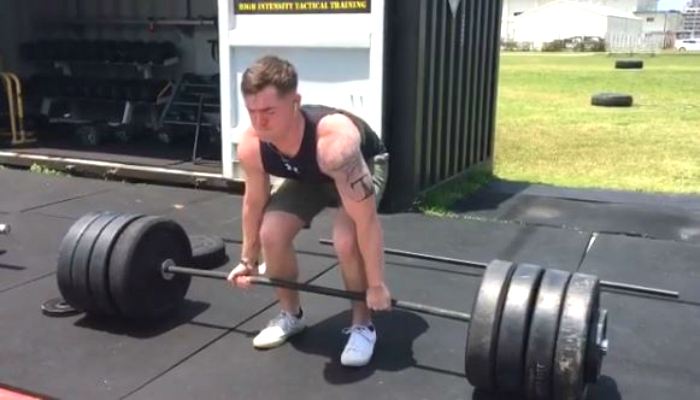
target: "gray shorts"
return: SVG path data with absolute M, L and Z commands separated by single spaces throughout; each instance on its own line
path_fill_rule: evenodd
M 286 178 L 272 194 L 265 211 L 281 211 L 297 215 L 308 227 L 314 217 L 327 207 L 337 207 L 341 200 L 334 183 L 308 183 Z M 375 192 L 376 204 L 378 206 L 383 196 L 388 177 L 389 153 L 384 153 L 376 156 L 367 163 L 373 180 Z

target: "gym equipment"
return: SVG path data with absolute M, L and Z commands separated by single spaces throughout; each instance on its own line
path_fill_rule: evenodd
M 487 265 L 470 314 L 392 298 L 394 308 L 470 323 L 465 353 L 465 370 L 467 379 L 476 388 L 501 393 L 528 394 L 533 398 L 582 399 L 589 384 L 597 381 L 608 346 L 607 333 L 607 311 L 599 309 L 600 282 L 596 276 L 543 268 L 532 264 L 518 264 L 503 260 L 493 260 Z M 91 314 L 112 316 L 125 319 L 151 319 L 164 317 L 175 312 L 184 300 L 193 276 L 225 280 L 229 272 L 194 269 L 191 241 L 184 229 L 173 220 L 159 216 L 127 215 L 104 211 L 86 214 L 74 223 L 63 238 L 59 252 L 57 275 L 59 290 L 68 305 Z M 252 275 L 252 284 L 285 288 L 364 302 L 366 294 Z
M 488 267 L 488 263 L 479 262 L 461 259 L 434 255 L 389 248 L 384 248 L 383 252 L 386 254 L 400 256 L 429 261 L 434 261 L 449 264 L 458 265 L 482 269 Z M 626 291 L 636 293 L 653 295 L 662 297 L 679 298 L 680 296 L 679 292 L 675 291 L 638 285 L 602 280 L 601 287 L 622 291 Z M 328 239 L 320 239 L 319 243 L 326 245 L 333 245 L 332 241 Z

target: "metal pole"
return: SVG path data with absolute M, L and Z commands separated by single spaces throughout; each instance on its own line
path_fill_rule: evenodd
M 279 287 L 324 295 L 358 301 L 365 301 L 365 294 L 360 292 L 354 292 L 308 284 L 288 281 L 260 276 L 249 276 L 251 283 L 264 286 Z M 392 305 L 394 308 L 461 321 L 468 322 L 471 318 L 470 314 L 407 301 L 392 299 Z M 162 267 L 162 271 L 164 276 L 168 274 L 178 274 L 227 280 L 228 274 L 227 272 L 196 269 L 170 265 L 166 262 Z
M 397 255 L 417 259 L 433 261 L 478 268 L 487 268 L 489 263 L 478 262 L 453 258 L 432 255 L 388 248 L 384 248 L 385 254 Z M 600 281 L 602 287 L 645 294 L 650 294 L 665 297 L 680 298 L 679 291 L 674 291 L 643 286 L 617 282 L 609 281 Z M 332 245 L 332 241 L 327 239 L 319 239 L 320 243 L 327 245 Z
M 479 262 L 447 257 L 432 255 L 401 250 L 388 248 L 385 248 L 384 251 L 386 254 L 395 255 L 431 261 L 443 262 L 444 263 L 465 266 L 484 269 L 488 267 L 488 263 Z M 326 245 L 333 245 L 332 241 L 327 239 L 320 239 L 319 242 Z

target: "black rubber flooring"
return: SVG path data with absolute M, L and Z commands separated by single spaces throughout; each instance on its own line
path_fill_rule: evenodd
M 609 315 L 608 337 L 610 341 L 610 350 L 603 363 L 601 382 L 591 388 L 589 399 L 613 400 L 622 399 L 696 399 L 700 390 L 700 382 L 698 378 L 698 360 L 700 360 L 700 337 L 697 333 L 700 319 L 700 309 L 696 306 L 669 303 L 651 299 L 605 293 L 601 297 L 601 307 L 608 309 Z
M 107 210 L 126 213 L 163 214 L 186 207 L 189 203 L 214 198 L 218 194 L 208 191 L 187 189 L 163 186 L 157 186 L 137 184 L 116 183 L 110 189 L 90 196 L 85 196 L 71 200 L 35 208 L 35 211 L 48 215 L 72 218 L 76 219 L 85 214 L 94 211 Z
M 679 292 L 681 300 L 700 304 L 700 246 L 666 241 L 655 241 L 616 235 L 600 235 L 596 239 L 585 259 L 580 271 L 594 274 L 605 280 L 618 281 L 651 287 L 655 287 Z
M 26 213 L 22 214 L 13 214 L 0 216 L 3 223 L 10 224 L 12 232 L 8 235 L 0 235 L 0 249 L 6 250 L 5 254 L 0 254 L 0 292 L 11 288 L 20 286 L 25 283 L 44 276 L 54 274 L 56 270 L 56 260 L 57 250 L 63 237 L 74 221 L 70 219 L 46 216 L 34 213 Z
M 686 211 L 663 206 L 631 205 L 627 204 L 594 202 L 521 195 L 514 205 L 501 215 L 501 219 L 526 223 L 565 227 L 580 230 L 594 232 L 622 233 L 627 235 L 669 240 L 684 241 L 695 243 L 700 243 L 700 214 L 693 215 Z
M 471 398 L 471 388 L 464 376 L 463 366 L 467 324 L 397 310 L 391 313 L 377 316 L 375 321 L 379 337 L 374 360 L 370 367 L 357 370 L 341 367 L 338 358 L 347 338 L 341 331 L 350 324 L 349 305 L 348 301 L 310 294 L 301 296 L 309 324 L 308 329 L 293 341 L 280 348 L 263 351 L 254 350 L 247 335 L 232 334 L 161 377 L 129 399 L 197 398 L 210 397 L 217 399 L 229 398 L 233 392 L 236 398 L 257 399 L 346 399 L 369 398 L 387 399 L 454 398 Z M 472 295 L 479 283 L 478 277 L 460 274 L 438 273 L 426 270 L 390 268 L 388 275 L 395 297 L 423 301 L 430 299 L 435 305 L 450 306 L 465 310 L 471 309 Z M 272 309 L 240 326 L 243 331 L 254 332 L 261 328 L 277 309 Z M 324 286 L 341 287 L 339 270 L 335 269 L 314 282 Z M 202 374 L 208 378 L 183 386 L 177 384 L 193 374 Z M 258 382 L 255 384 L 239 384 L 239 382 Z
M 114 187 L 113 183 L 77 178 L 56 177 L 44 174 L 29 173 L 25 171 L 3 168 L 0 173 L 0 211 L 10 213 L 32 210 L 38 207 L 61 203 L 108 191 Z
M 165 214 L 182 223 L 190 233 L 209 233 L 225 237 L 230 260 L 217 270 L 228 271 L 237 261 L 240 250 L 240 196 L 215 192 L 39 175 L 22 171 L 1 170 L 0 181 L 6 189 L 10 176 L 18 178 L 15 192 L 0 191 L 0 219 L 13 225 L 12 235 L 0 238 L 0 285 L 0 318 L 4 340 L 0 341 L 0 384 L 64 399 L 232 399 L 358 399 L 489 399 L 497 397 L 475 392 L 464 377 L 464 353 L 468 324 L 399 310 L 375 316 L 380 338 L 373 363 L 359 370 L 342 368 L 337 361 L 345 339 L 342 330 L 349 322 L 348 301 L 311 294 L 302 294 L 309 327 L 303 335 L 279 348 L 267 351 L 253 350 L 251 339 L 278 310 L 271 288 L 258 287 L 246 292 L 230 288 L 224 280 L 194 278 L 185 304 L 175 317 L 142 325 L 79 315 L 54 319 L 40 313 L 40 303 L 59 294 L 54 272 L 59 241 L 76 217 L 95 209 Z M 625 204 L 650 212 L 648 222 L 677 225 L 664 213 L 655 218 L 652 198 L 621 193 L 561 191 L 552 188 L 522 187 L 511 193 L 501 189 L 499 201 L 478 204 L 473 196 L 461 204 L 472 209 L 454 217 L 440 218 L 408 213 L 381 216 L 387 248 L 487 263 L 495 258 L 597 274 L 601 279 L 681 291 L 680 301 L 608 291 L 602 295 L 602 306 L 610 311 L 609 331 L 610 351 L 603 364 L 603 378 L 591 388 L 588 399 L 694 399 L 700 392 L 697 365 L 700 354 L 700 309 L 698 259 L 699 245 L 676 237 L 661 239 L 625 233 L 639 218 L 588 220 L 582 216 L 599 210 L 566 208 L 580 222 L 613 224 L 614 233 L 535 220 L 501 219 L 507 210 L 514 210 L 523 196 L 588 204 L 592 201 Z M 385 269 L 394 297 L 470 313 L 483 269 L 387 255 Z M 338 288 L 343 287 L 332 247 L 318 243 L 320 238 L 330 238 L 333 214 L 329 209 L 296 239 L 302 280 Z M 668 199 L 681 218 L 695 218 L 693 197 Z
M 581 190 L 565 189 L 558 192 L 548 187 L 536 187 L 532 189 L 523 189 L 516 185 L 493 184 L 458 202 L 455 207 L 456 212 L 473 218 L 491 220 L 499 220 L 531 225 L 541 225 L 578 230 L 587 232 L 614 233 L 648 238 L 700 243 L 700 200 L 687 196 L 674 196 L 666 199 L 658 195 L 641 195 L 635 197 L 629 193 L 606 191 L 594 191 L 586 195 Z M 573 197 L 579 193 L 584 195 Z
M 7 321 L 12 334 L 0 343 L 0 380 L 13 386 L 62 398 L 121 398 L 208 346 L 228 333 L 246 334 L 235 327 L 268 307 L 275 301 L 270 290 L 241 291 L 233 289 L 223 280 L 198 279 L 193 281 L 184 305 L 174 317 L 153 323 L 137 324 L 78 315 L 53 319 L 40 313 L 40 305 L 45 300 L 59 296 L 54 274 L 29 283 L 19 288 L 0 293 L 0 320 Z M 307 280 L 333 265 L 328 259 L 301 255 L 300 259 L 305 266 L 299 279 Z M 229 253 L 235 253 L 239 249 L 229 249 Z M 221 270 L 231 270 L 228 265 Z
M 463 259 L 480 263 L 487 263 L 497 258 L 510 261 L 535 263 L 545 267 L 569 270 L 577 270 L 590 237 L 588 233 L 549 227 L 530 226 L 455 218 L 442 218 L 410 214 L 398 214 L 386 217 L 384 226 L 385 246 L 414 252 Z

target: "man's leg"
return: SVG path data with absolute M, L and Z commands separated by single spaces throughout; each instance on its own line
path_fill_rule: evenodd
M 337 212 L 334 223 L 333 232 L 333 241 L 335 250 L 341 266 L 341 270 L 346 289 L 350 291 L 364 292 L 367 288 L 366 276 L 364 269 L 364 264 L 357 241 L 357 236 L 354 222 L 341 207 Z M 352 321 L 353 325 L 368 325 L 371 321 L 371 315 L 365 301 L 352 301 Z
M 336 214 L 333 232 L 333 242 L 341 267 L 342 276 L 347 290 L 361 292 L 365 292 L 367 288 L 366 274 L 364 268 L 364 262 L 358 247 L 356 230 L 354 222 L 341 207 Z M 368 364 L 372 357 L 377 337 L 375 328 L 371 321 L 371 312 L 368 308 L 365 301 L 352 301 L 352 325 L 343 331 L 350 336 L 341 355 L 341 364 L 350 367 L 360 367 Z
M 328 201 L 327 192 L 321 189 L 318 185 L 306 184 L 289 180 L 283 183 L 273 194 L 266 208 L 260 230 L 260 239 L 266 266 L 265 274 L 270 277 L 292 281 L 296 281 L 298 274 L 297 258 L 293 244 L 294 239 L 301 229 L 310 224 L 316 214 L 324 208 Z M 282 310 L 279 315 L 272 319 L 265 328 L 254 338 L 253 343 L 256 348 L 269 348 L 277 346 L 285 342 L 288 338 L 304 329 L 305 325 L 298 292 L 293 290 L 275 288 Z
M 260 231 L 260 238 L 266 265 L 265 276 L 292 281 L 296 281 L 298 276 L 298 268 L 297 259 L 293 245 L 293 240 L 306 223 L 297 216 L 283 211 L 270 211 L 265 213 Z M 294 290 L 275 288 L 282 310 L 294 315 L 299 312 L 300 302 L 298 292 Z

